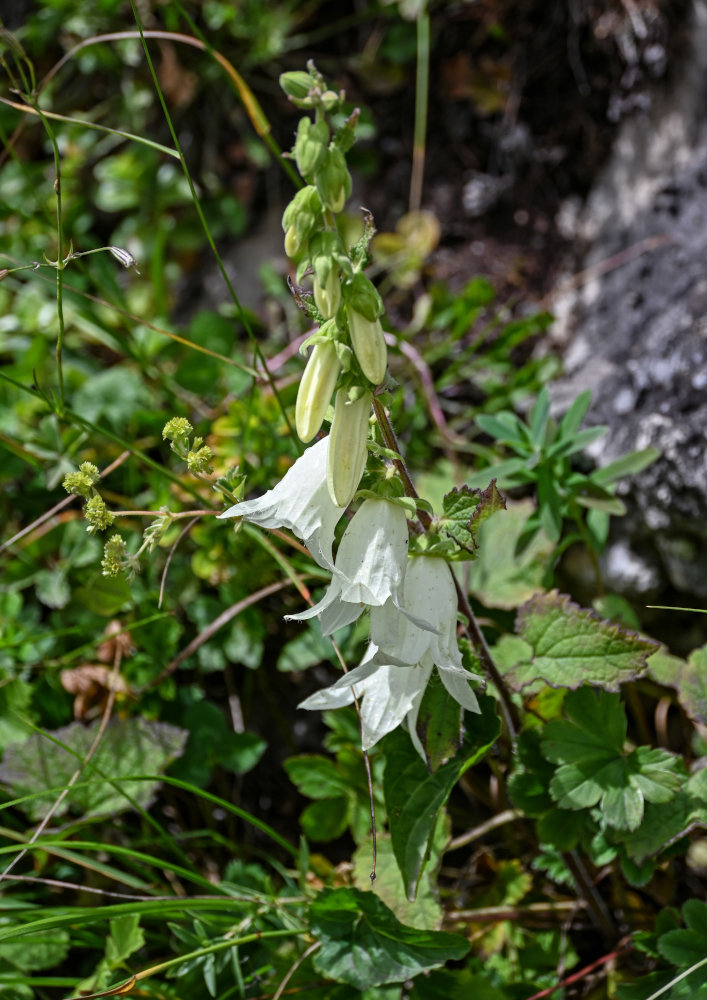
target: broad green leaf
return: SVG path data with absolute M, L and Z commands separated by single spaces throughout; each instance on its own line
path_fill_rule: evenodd
M 303 834 L 310 840 L 317 842 L 324 842 L 333 840 L 341 836 L 346 830 L 350 822 L 351 801 L 348 796 L 339 795 L 329 797 L 310 803 L 302 812 L 300 819 Z
M 492 746 L 500 731 L 500 723 L 495 711 L 495 700 L 483 695 L 479 700 L 481 715 L 466 715 L 467 731 L 461 750 L 451 761 L 431 775 L 405 733 L 397 729 L 388 736 L 383 744 L 386 762 L 384 781 L 384 793 L 393 847 L 408 898 L 413 899 L 422 872 L 427 859 L 438 813 L 460 776 Z
M 110 930 L 110 935 L 106 942 L 106 959 L 113 969 L 121 964 L 131 955 L 145 945 L 144 933 L 140 927 L 140 914 L 132 914 L 112 919 L 109 924 Z
M 284 768 L 290 778 L 302 794 L 312 799 L 323 799 L 333 796 L 340 796 L 349 792 L 349 784 L 334 761 L 319 755 L 304 755 L 290 758 L 283 763 Z
M 351 888 L 323 889 L 311 904 L 309 914 L 311 931 L 322 944 L 312 960 L 316 971 L 329 978 L 363 989 L 410 979 L 423 970 L 439 967 L 448 961 L 461 959 L 468 953 L 470 946 L 467 940 L 457 935 L 434 931 L 427 931 L 403 925 L 374 893 Z
M 588 809 L 600 803 L 603 818 L 610 827 L 621 830 L 635 831 L 642 822 L 645 802 L 666 803 L 673 799 L 685 780 L 684 768 L 680 759 L 664 750 L 641 747 L 626 754 L 623 749 L 626 731 L 626 718 L 617 696 L 584 688 L 568 694 L 564 708 L 570 720 L 548 723 L 540 748 L 547 759 L 560 765 L 550 783 L 550 793 L 560 808 L 572 810 Z
M 88 784 L 77 783 L 62 801 L 54 814 L 58 817 L 70 811 L 85 816 L 112 815 L 132 807 L 122 790 L 143 807 L 148 805 L 160 782 L 159 776 L 171 761 L 182 753 L 187 737 L 187 731 L 172 725 L 137 717 L 124 720 L 113 718 L 106 728 L 84 776 L 91 779 Z M 13 795 L 19 796 L 66 784 L 93 743 L 99 724 L 98 720 L 88 725 L 73 723 L 47 735 L 33 734 L 23 744 L 7 748 L 0 768 L 0 780 L 9 786 Z M 22 807 L 32 820 L 40 819 L 54 803 L 56 795 L 47 795 L 31 800 Z M 155 781 L 122 781 L 117 788 L 98 775 L 94 768 L 115 780 L 130 775 L 155 774 Z M 72 748 L 72 754 L 63 745 Z
M 321 663 L 330 661 L 332 657 L 332 645 L 329 638 L 322 636 L 320 627 L 307 627 L 306 629 L 284 645 L 277 660 L 277 670 L 284 672 L 301 671 Z
M 393 851 L 390 835 L 379 834 L 377 838 L 376 880 L 371 884 L 370 877 L 372 857 L 370 841 L 361 845 L 353 855 L 353 879 L 357 888 L 374 893 L 389 907 L 400 921 L 410 926 L 428 930 L 439 930 L 442 920 L 442 910 L 436 897 L 430 875 L 426 874 L 420 881 L 416 898 L 413 903 L 407 899 Z M 442 829 L 443 837 L 435 836 L 435 842 L 449 837 L 445 832 L 449 823 L 438 824 Z M 440 817 L 446 819 L 443 813 Z
M 214 767 L 219 765 L 236 774 L 245 774 L 258 763 L 267 746 L 266 741 L 254 733 L 235 733 L 221 710 L 211 702 L 201 701 L 191 706 L 185 716 L 184 723 L 189 732 L 186 748 L 179 761 L 175 763 L 170 773 L 175 777 L 204 788 L 210 779 Z
M 544 573 L 553 545 L 544 534 L 538 534 L 519 556 L 516 552 L 517 542 L 528 519 L 534 510 L 533 502 L 526 500 L 511 504 L 505 511 L 496 513 L 480 525 L 478 536 L 479 555 L 469 566 L 469 589 L 486 607 L 514 609 L 543 588 L 542 583 Z
M 440 532 L 452 539 L 463 551 L 458 558 L 475 558 L 478 548 L 478 535 L 480 526 L 492 513 L 505 508 L 505 500 L 497 490 L 495 480 L 492 480 L 486 489 L 482 491 L 464 486 L 454 489 L 445 495 L 443 502 L 444 515 L 439 524 Z
M 12 678 L 10 674 L 0 667 L 0 751 L 12 743 L 25 741 L 31 731 L 23 721 L 23 717 L 31 716 L 30 707 L 32 696 L 32 687 L 28 682 L 19 678 Z
M 624 710 L 618 696 L 584 686 L 568 695 L 564 706 L 568 721 L 557 721 L 549 723 L 545 728 L 541 747 L 543 755 L 550 761 L 561 764 L 582 763 L 610 759 L 621 753 L 625 742 L 627 724 Z
M 639 864 L 647 858 L 659 855 L 662 851 L 697 827 L 707 828 L 707 770 L 701 769 L 691 775 L 669 802 L 646 802 L 643 821 L 638 829 L 622 838 L 623 845 L 629 857 Z
M 38 600 L 46 606 L 55 609 L 62 609 L 68 604 L 71 597 L 71 591 L 65 570 L 61 568 L 39 570 L 35 577 L 35 590 Z
M 676 689 L 679 702 L 689 717 L 700 724 L 707 724 L 707 646 L 702 646 L 691 653 L 686 661 L 670 655 L 662 649 L 648 659 L 649 673 L 657 682 Z
M 0 944 L 0 965 L 6 962 L 13 968 L 25 973 L 56 967 L 66 958 L 70 947 L 70 937 L 66 930 L 53 929 L 39 930 L 23 935 L 21 940 Z
M 463 741 L 463 730 L 462 726 L 463 710 L 459 704 L 441 683 L 428 684 L 421 702 L 417 722 L 417 732 L 423 745 L 430 769 L 433 773 L 449 761 L 459 750 Z
M 518 612 L 515 631 L 532 648 L 532 658 L 505 672 L 505 679 L 513 690 L 521 690 L 533 681 L 541 680 L 550 686 L 574 689 L 584 684 L 594 684 L 615 692 L 621 683 L 642 676 L 646 670 L 646 657 L 656 649 L 656 643 L 609 622 L 600 620 L 593 612 L 579 607 L 566 596 L 553 592 L 535 595 Z

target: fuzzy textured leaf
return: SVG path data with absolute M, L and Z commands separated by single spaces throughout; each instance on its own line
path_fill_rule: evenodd
M 137 717 L 125 720 L 113 719 L 108 725 L 85 774 L 92 779 L 88 784 L 79 783 L 71 789 L 54 813 L 57 817 L 70 811 L 84 816 L 111 815 L 133 807 L 122 791 L 144 807 L 149 804 L 159 784 L 159 776 L 171 761 L 182 754 L 188 732 L 175 726 Z M 12 794 L 18 796 L 66 785 L 94 741 L 99 721 L 87 726 L 75 722 L 51 733 L 52 740 L 43 734 L 33 734 L 24 744 L 9 747 L 0 766 L 0 780 L 10 787 Z M 51 793 L 24 804 L 23 809 L 32 820 L 40 819 L 55 801 L 57 793 Z M 100 776 L 98 771 L 114 780 L 130 775 L 155 774 L 155 781 L 122 781 L 116 787 Z M 63 745 L 70 747 L 73 753 L 65 749 Z
M 584 684 L 594 684 L 611 691 L 617 691 L 621 683 L 642 676 L 646 670 L 646 658 L 656 650 L 657 644 L 617 625 L 600 619 L 593 612 L 581 608 L 564 595 L 552 590 L 549 594 L 539 594 L 530 599 L 519 611 L 516 622 L 516 633 L 531 647 L 532 655 L 528 661 L 519 663 L 504 674 L 511 689 L 520 690 L 537 680 L 551 686 L 575 689 Z
M 685 712 L 695 721 L 702 724 L 707 724 L 707 646 L 702 646 L 691 653 L 686 661 L 670 655 L 662 649 L 648 659 L 649 674 L 657 681 L 676 690 L 678 699 Z

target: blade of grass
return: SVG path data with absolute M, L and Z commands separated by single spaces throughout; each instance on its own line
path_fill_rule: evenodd
M 46 110 L 41 113 L 45 118 L 84 126 L 91 129 L 119 136 L 126 139 L 140 143 L 179 160 L 179 155 L 177 151 L 167 146 L 141 136 L 118 129 L 112 128 L 79 118 L 68 116 Z M 1 103 L 27 114 L 40 116 L 38 111 L 34 107 L 16 102 L 0 96 Z

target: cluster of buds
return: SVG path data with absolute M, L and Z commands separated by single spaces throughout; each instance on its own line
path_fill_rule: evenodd
M 332 500 L 337 506 L 348 506 L 355 493 L 366 463 L 368 428 L 373 388 L 384 381 L 387 365 L 387 349 L 380 319 L 384 307 L 376 288 L 362 271 L 368 261 L 368 245 L 375 229 L 367 221 L 361 241 L 347 250 L 341 238 L 334 216 L 342 211 L 351 192 L 351 179 L 345 156 L 353 141 L 359 111 L 354 111 L 341 128 L 333 132 L 327 116 L 341 107 L 344 96 L 329 89 L 311 61 L 306 72 L 284 73 L 279 82 L 295 105 L 315 114 L 314 121 L 307 115 L 299 121 L 292 156 L 305 183 L 282 214 L 286 255 L 297 260 L 297 281 L 311 274 L 313 298 L 305 310 L 321 325 L 302 346 L 302 352 L 312 349 L 299 388 L 295 412 L 295 426 L 300 439 L 307 444 L 319 433 L 334 396 L 327 482 Z
M 115 514 L 109 510 L 96 488 L 96 484 L 100 478 L 98 468 L 90 462 L 85 462 L 80 465 L 78 470 L 67 474 L 63 481 L 63 487 L 70 494 L 83 497 L 86 501 L 84 508 L 84 513 L 88 523 L 87 531 L 91 534 L 105 530 L 110 527 L 115 519 Z
M 195 475 L 210 474 L 213 470 L 210 464 L 213 454 L 211 449 L 208 445 L 204 445 L 203 438 L 196 436 L 190 444 L 190 438 L 194 428 L 186 418 L 176 417 L 169 420 L 165 425 L 162 433 L 163 439 L 170 440 L 172 449 L 178 456 L 186 461 L 189 471 Z

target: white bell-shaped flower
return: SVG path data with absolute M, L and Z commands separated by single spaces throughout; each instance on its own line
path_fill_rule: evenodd
M 318 710 L 339 708 L 352 703 L 355 696 L 360 702 L 363 749 L 368 750 L 384 736 L 406 720 L 411 739 L 421 756 L 425 759 L 424 749 L 417 734 L 416 727 L 420 705 L 434 665 L 428 653 L 419 664 L 412 666 L 389 663 L 391 658 L 382 653 L 374 643 L 370 643 L 366 655 L 359 666 L 341 677 L 331 686 L 313 694 L 297 707 Z M 470 711 L 479 712 L 478 702 L 467 681 L 476 677 L 460 667 L 440 667 L 439 673 L 445 688 L 462 707 Z
M 400 606 L 408 553 L 408 532 L 406 516 L 402 507 L 385 499 L 366 499 L 352 519 L 343 536 L 338 550 L 331 584 L 321 601 L 313 607 L 287 618 L 295 620 L 305 620 L 320 614 L 322 633 L 327 635 L 357 619 L 366 606 L 380 607 L 390 600 L 395 608 Z
M 371 641 L 385 654 L 394 657 L 394 661 L 410 665 L 420 663 L 427 654 L 431 655 L 432 662 L 441 669 L 461 669 L 461 658 L 456 637 L 457 627 L 457 595 L 449 565 L 444 559 L 422 555 L 409 559 L 405 577 L 403 605 L 407 614 L 402 614 L 392 601 L 371 610 Z M 421 628 L 415 623 L 416 619 L 429 620 L 434 626 L 434 631 Z
M 302 457 L 298 458 L 279 483 L 260 498 L 237 503 L 219 516 L 220 518 L 241 517 L 264 528 L 287 528 L 303 541 L 317 564 L 329 570 L 333 570 L 332 548 L 335 528 L 345 509 L 334 504 L 327 489 L 327 465 L 329 437 L 325 437 L 303 452 Z

